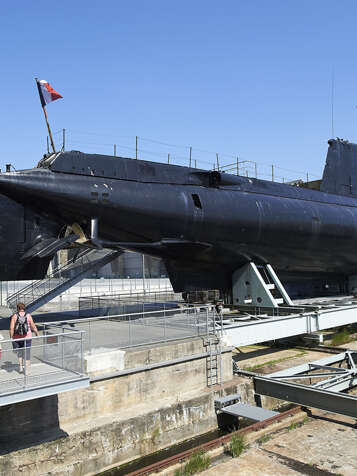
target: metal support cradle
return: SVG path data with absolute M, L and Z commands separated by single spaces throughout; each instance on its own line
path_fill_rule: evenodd
M 341 393 L 354 387 L 357 383 L 357 352 L 348 350 L 347 351 L 312 362 L 264 376 L 254 375 L 254 386 L 256 394 L 268 396 L 303 405 L 357 418 L 357 395 Z M 305 384 L 307 380 L 311 385 Z
M 256 266 L 256 263 L 250 262 L 233 273 L 232 279 L 233 305 L 241 304 L 246 304 L 260 306 L 277 307 L 282 304 L 292 306 L 293 304 L 288 294 L 270 264 Z

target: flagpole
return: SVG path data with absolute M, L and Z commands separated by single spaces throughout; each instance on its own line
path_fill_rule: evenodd
M 42 107 L 44 114 L 48 130 L 51 144 L 53 151 L 53 153 L 57 153 L 56 152 L 52 135 L 50 127 L 48 120 L 46 111 L 45 106 Z
M 42 102 L 43 100 L 41 96 L 40 88 L 39 91 L 41 102 L 41 104 L 45 119 L 48 130 L 49 135 L 52 149 L 54 154 L 56 152 L 53 139 L 52 134 L 48 120 L 46 111 L 45 106 Z M 36 78 L 35 78 L 36 83 L 39 89 L 38 79 Z

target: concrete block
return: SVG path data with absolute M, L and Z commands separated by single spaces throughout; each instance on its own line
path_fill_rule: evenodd
M 125 356 L 126 352 L 123 350 L 116 350 L 112 351 L 108 351 L 101 353 L 97 353 L 85 356 L 85 371 L 90 375 L 97 375 L 102 373 L 106 373 L 124 370 L 125 366 Z

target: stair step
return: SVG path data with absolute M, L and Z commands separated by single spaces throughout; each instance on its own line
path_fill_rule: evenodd
M 55 278 L 54 274 L 57 274 L 59 269 L 55 270 L 53 275 L 43 280 L 37 281 L 8 297 L 7 302 L 9 306 L 13 308 L 18 301 L 25 301 L 26 305 L 30 312 L 50 301 L 72 286 L 80 281 L 91 271 L 99 268 L 108 263 L 121 254 L 121 251 L 107 250 L 106 254 L 98 256 L 98 250 L 89 250 L 80 254 L 74 263 L 72 258 L 66 264 L 61 267 L 61 271 L 71 271 L 68 278 Z M 91 261 L 83 262 L 83 258 L 89 259 L 87 255 L 97 257 Z
M 275 288 L 275 284 L 271 283 L 273 284 L 266 284 L 267 288 L 270 290 L 276 289 Z
M 276 303 L 279 304 L 283 304 L 284 303 L 284 299 L 282 298 L 275 298 Z

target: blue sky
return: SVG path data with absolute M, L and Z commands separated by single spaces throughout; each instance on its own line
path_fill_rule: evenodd
M 193 160 L 212 164 L 218 152 L 220 162 L 233 162 L 236 158 L 258 162 L 259 171 L 271 163 L 281 167 L 276 174 L 291 178 L 307 170 L 313 179 L 321 173 L 331 132 L 331 70 L 335 75 L 334 135 L 357 142 L 357 77 L 356 42 L 357 3 L 353 1 L 258 0 L 186 1 L 137 0 L 125 1 L 21 1 L 0 3 L 0 39 L 1 63 L 0 168 L 9 161 L 19 168 L 32 167 L 46 150 L 46 129 L 34 81 L 35 76 L 48 81 L 65 98 L 48 105 L 47 110 L 53 131 L 67 128 L 67 148 L 91 152 L 112 153 L 114 142 L 120 155 L 134 156 L 135 136 L 139 136 L 139 156 L 154 160 L 166 160 L 167 154 L 184 164 L 192 147 Z M 59 144 L 61 134 L 55 134 Z

